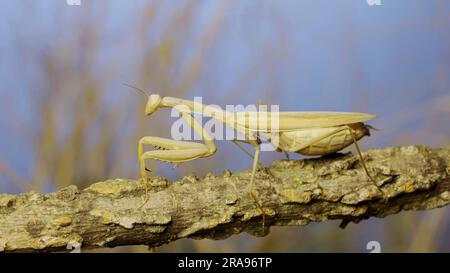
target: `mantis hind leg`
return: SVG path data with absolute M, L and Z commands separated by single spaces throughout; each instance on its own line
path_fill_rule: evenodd
M 362 165 L 365 172 L 369 179 L 372 183 L 383 196 L 384 201 L 386 202 L 388 198 L 387 197 L 386 195 L 370 174 L 366 165 L 365 162 L 364 158 L 363 158 L 361 150 L 358 144 L 355 136 L 353 132 L 350 127 L 347 126 L 347 127 L 352 138 L 354 144 L 356 148 L 358 154 L 361 160 Z

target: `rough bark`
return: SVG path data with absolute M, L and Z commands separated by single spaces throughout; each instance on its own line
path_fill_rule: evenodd
M 107 247 L 143 244 L 155 247 L 182 238 L 205 238 L 222 239 L 241 232 L 246 232 L 258 236 L 267 235 L 271 226 L 305 225 L 313 221 L 318 222 L 333 219 L 356 222 L 371 217 L 383 217 L 405 210 L 423 210 L 441 207 L 450 204 L 450 146 L 435 150 L 421 145 L 368 150 L 364 155 L 370 172 L 388 198 L 384 201 L 382 195 L 366 176 L 358 157 L 350 154 L 336 155 L 315 159 L 274 161 L 269 167 L 260 169 L 256 177 L 256 192 L 264 208 L 265 226 L 263 231 L 262 213 L 249 193 L 249 171 L 232 174 L 226 170 L 220 176 L 208 175 L 202 178 L 187 176 L 177 181 L 168 181 L 159 177 L 149 180 L 149 201 L 140 208 L 145 192 L 144 183 L 125 179 L 114 179 L 96 183 L 83 190 L 78 190 L 76 186 L 71 186 L 54 193 L 44 194 L 33 192 L 18 195 L 0 194 L 0 252 L 25 251 L 51 251 L 65 249 L 68 244 L 81 243 L 83 248 Z

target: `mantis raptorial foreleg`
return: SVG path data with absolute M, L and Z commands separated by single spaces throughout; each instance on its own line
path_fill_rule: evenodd
M 180 115 L 193 130 L 195 133 L 199 134 L 205 143 L 190 142 L 150 136 L 144 137 L 139 141 L 138 152 L 140 167 L 141 178 L 145 184 L 147 180 L 146 171 L 148 170 L 145 166 L 145 160 L 150 159 L 154 159 L 166 162 L 179 163 L 188 161 L 202 157 L 207 157 L 215 153 L 216 149 L 213 138 L 208 133 L 194 117 L 188 112 L 181 112 Z M 150 145 L 156 148 L 158 150 L 143 152 L 143 145 Z M 148 201 L 148 188 L 146 183 L 145 186 L 145 200 L 141 207 Z
M 154 159 L 167 162 L 182 162 L 194 159 L 199 157 L 204 154 L 208 152 L 209 149 L 208 146 L 197 142 L 180 141 L 159 137 L 147 136 L 140 139 L 139 144 L 138 151 L 138 155 L 140 163 L 141 178 L 146 179 L 146 170 L 148 170 L 145 166 L 145 160 L 150 159 Z M 143 145 L 149 145 L 154 147 L 158 150 L 143 152 Z

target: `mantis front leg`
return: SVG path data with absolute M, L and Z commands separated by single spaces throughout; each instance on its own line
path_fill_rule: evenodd
M 153 159 L 166 162 L 179 163 L 189 161 L 201 157 L 206 157 L 211 155 L 213 149 L 207 145 L 195 142 L 181 141 L 159 137 L 147 136 L 140 139 L 138 150 L 138 156 L 140 164 L 140 171 L 141 177 L 144 181 L 147 179 L 146 172 L 145 160 L 149 159 Z M 157 148 L 155 150 L 144 152 L 143 149 L 144 145 L 149 145 Z
M 201 143 L 176 140 L 158 137 L 149 136 L 141 138 L 138 145 L 138 157 L 140 164 L 140 170 L 141 178 L 143 182 L 147 181 L 146 169 L 145 164 L 145 160 L 149 159 L 153 159 L 166 162 L 177 163 L 185 162 L 199 158 L 210 156 L 216 152 L 216 147 L 213 139 L 202 126 L 189 112 L 181 112 L 180 115 L 194 131 L 195 133 L 199 134 L 205 143 Z M 156 148 L 155 150 L 144 152 L 143 145 L 150 145 Z M 141 206 L 145 204 L 148 199 L 147 188 L 146 186 L 146 200 Z

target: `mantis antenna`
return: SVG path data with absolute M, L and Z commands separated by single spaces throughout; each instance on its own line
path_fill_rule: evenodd
M 145 91 L 137 87 L 126 83 L 121 83 L 125 86 L 138 91 L 145 95 L 145 96 L 149 97 L 150 95 Z M 145 170 L 150 172 L 152 171 L 147 168 L 145 168 Z
M 150 96 L 148 93 L 143 90 L 139 88 L 126 83 L 122 83 L 123 85 L 138 91 L 142 93 L 148 97 Z

